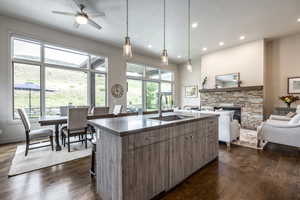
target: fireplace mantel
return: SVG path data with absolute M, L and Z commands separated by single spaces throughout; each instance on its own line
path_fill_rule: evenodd
M 218 92 L 232 92 L 245 91 L 258 90 L 262 90 L 263 88 L 263 86 L 245 86 L 247 87 L 243 87 L 227 88 L 222 88 L 206 89 L 200 89 L 199 92 L 201 93 Z

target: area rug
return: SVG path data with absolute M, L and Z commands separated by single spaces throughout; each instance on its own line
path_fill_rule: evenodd
M 32 150 L 31 149 L 25 158 L 25 145 L 18 145 L 13 159 L 11 165 L 8 175 L 9 177 L 25 173 L 44 168 L 60 164 L 81 158 L 91 155 L 91 151 L 92 147 L 90 143 L 88 143 L 88 147 L 86 150 L 84 144 L 80 143 L 71 144 L 71 152 L 68 152 L 68 148 L 62 146 L 62 151 L 52 151 L 50 147 L 41 148 Z
M 246 129 L 241 129 L 240 131 L 240 135 L 239 140 L 236 140 L 232 142 L 233 144 L 250 148 L 257 149 L 261 149 L 263 148 L 265 144 L 261 144 L 261 146 L 259 147 L 257 147 L 258 140 L 257 137 L 257 131 Z

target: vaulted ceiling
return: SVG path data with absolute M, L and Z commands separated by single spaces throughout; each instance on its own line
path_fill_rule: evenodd
M 272 38 L 295 33 L 300 31 L 300 23 L 296 21 L 300 16 L 300 0 L 191 0 L 192 8 L 192 15 L 191 19 L 192 23 L 197 22 L 199 27 L 192 29 L 192 57 L 200 56 L 201 54 L 259 39 L 266 38 Z M 0 14 L 22 19 L 49 26 L 61 30 L 85 36 L 116 46 L 122 47 L 125 34 L 125 0 L 76 0 L 87 5 L 87 10 L 91 12 L 102 11 L 106 12 L 106 17 L 94 19 L 104 27 L 100 31 L 87 25 L 79 27 L 79 30 L 73 27 L 74 17 L 54 15 L 51 11 L 55 10 L 72 12 L 78 9 L 72 0 L 1 0 Z M 129 34 L 133 43 L 134 51 L 158 57 L 162 48 L 163 24 L 163 0 L 129 0 Z M 186 59 L 187 51 L 187 0 L 167 0 L 167 48 L 171 59 L 176 62 L 181 63 Z M 245 36 L 245 40 L 240 40 L 240 36 Z M 218 45 L 221 41 L 224 42 L 223 46 Z M 208 51 L 203 51 L 204 46 Z

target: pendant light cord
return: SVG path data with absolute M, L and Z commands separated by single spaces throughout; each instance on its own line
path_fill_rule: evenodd
M 191 5 L 190 0 L 188 0 L 188 59 L 190 59 L 190 51 L 191 47 L 189 46 L 191 46 L 191 42 L 190 29 L 190 21 L 191 9 Z
M 128 38 L 128 9 L 129 11 L 128 6 L 128 0 L 126 0 L 126 35 Z
M 164 31 L 163 35 L 164 41 L 164 49 L 166 49 L 166 40 L 165 42 L 166 34 L 166 30 L 165 32 L 166 28 L 166 0 L 164 0 Z

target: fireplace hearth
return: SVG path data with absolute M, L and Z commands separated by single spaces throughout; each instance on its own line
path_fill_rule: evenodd
M 200 90 L 200 96 L 201 106 L 207 106 L 214 107 L 215 109 L 219 108 L 223 108 L 223 110 L 235 110 L 235 119 L 239 120 L 242 128 L 256 130 L 257 126 L 259 126 L 263 120 L 263 86 L 258 86 L 256 87 L 245 87 L 245 91 L 242 87 L 237 90 L 213 90 L 215 89 L 207 90 Z M 223 106 L 227 104 L 234 106 Z

